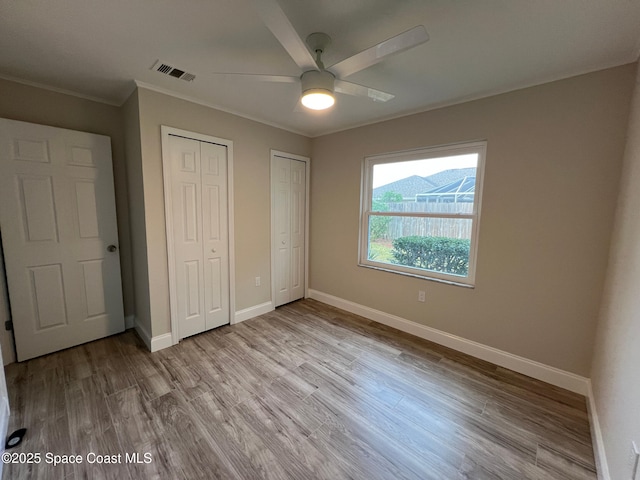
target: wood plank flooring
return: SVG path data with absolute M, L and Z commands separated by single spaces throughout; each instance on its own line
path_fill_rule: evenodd
M 350 479 L 426 479 L 449 480 L 474 479 L 596 479 L 585 398 L 309 299 L 302 300 L 234 326 L 227 326 L 186 339 L 176 346 L 151 354 L 132 331 L 5 368 L 12 411 L 10 431 L 23 426 L 29 430 L 22 444 L 10 452 L 41 453 L 40 464 L 5 464 L 4 479 Z M 81 456 L 83 463 L 54 465 L 46 461 L 45 453 Z M 134 463 L 131 454 L 140 455 Z

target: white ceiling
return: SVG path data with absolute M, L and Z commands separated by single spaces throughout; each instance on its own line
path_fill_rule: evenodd
M 315 136 L 363 124 L 636 61 L 640 52 L 640 0 L 280 0 L 281 6 L 302 39 L 316 30 L 329 34 L 334 41 L 323 58 L 328 66 L 417 25 L 424 24 L 430 36 L 430 41 L 351 76 L 346 79 L 397 95 L 387 103 L 376 103 L 366 98 L 337 95 L 337 104 L 328 111 L 314 113 L 297 106 L 300 92 L 296 84 L 266 83 L 215 76 L 210 72 L 233 72 L 296 76 L 302 73 L 261 20 L 249 0 L 0 0 L 0 76 L 66 91 L 120 105 L 133 90 L 133 80 L 208 105 L 311 136 Z M 165 76 L 149 69 L 158 59 L 197 75 L 195 81 L 187 82 Z

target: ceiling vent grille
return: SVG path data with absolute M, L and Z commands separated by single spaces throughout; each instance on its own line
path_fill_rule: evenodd
M 168 64 L 158 60 L 152 67 L 151 69 L 163 74 L 167 75 L 183 80 L 188 81 L 192 81 L 196 78 L 195 74 L 190 73 L 174 67 Z

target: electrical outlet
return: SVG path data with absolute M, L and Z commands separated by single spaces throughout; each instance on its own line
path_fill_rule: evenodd
M 425 291 L 420 290 L 418 293 L 418 301 L 421 302 L 425 302 L 426 300 L 426 295 Z
M 258 287 L 261 285 L 261 277 L 257 276 L 256 278 L 255 276 L 255 286 Z
M 631 446 L 630 461 L 632 474 L 631 475 L 631 480 L 640 480 L 640 451 L 636 443 L 633 440 Z

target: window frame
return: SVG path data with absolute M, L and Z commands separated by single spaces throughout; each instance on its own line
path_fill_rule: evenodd
M 482 140 L 429 147 L 412 150 L 365 156 L 362 163 L 358 261 L 359 266 L 415 277 L 428 280 L 471 288 L 475 287 L 476 268 L 478 247 L 478 238 L 483 191 L 484 169 L 486 157 L 487 140 Z M 373 169 L 375 165 L 458 156 L 466 154 L 477 154 L 476 179 L 473 208 L 471 213 L 440 213 L 418 212 L 380 212 L 372 210 L 373 190 Z M 468 219 L 472 221 L 470 243 L 468 276 L 464 277 L 457 275 L 375 261 L 368 259 L 369 244 L 369 221 L 372 216 Z

